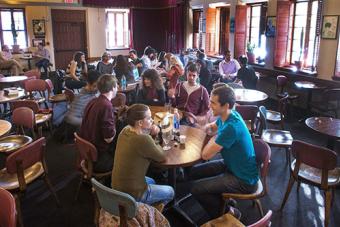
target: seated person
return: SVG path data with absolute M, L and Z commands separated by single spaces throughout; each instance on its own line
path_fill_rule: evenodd
M 101 75 L 104 74 L 112 74 L 113 72 L 113 67 L 114 67 L 113 63 L 110 62 L 111 56 L 112 55 L 108 52 L 104 52 L 103 54 L 100 62 L 98 62 L 97 66 L 97 70 Z
M 11 70 L 11 75 L 15 75 L 16 76 L 22 73 L 22 67 L 19 63 L 19 62 L 14 59 L 13 58 L 13 57 L 8 46 L 9 45 L 3 45 L 2 48 L 2 50 L 0 54 L 0 69 Z
M 180 83 L 178 83 L 175 89 L 169 89 L 168 94 L 169 98 L 171 98 L 174 106 L 181 110 L 192 113 L 193 115 L 198 116 L 204 117 L 207 112 L 208 112 L 209 108 L 209 95 L 206 88 L 197 83 L 198 74 L 198 70 L 196 64 L 192 64 L 188 66 L 187 81 Z M 185 123 L 185 118 L 184 121 L 181 123 Z
M 257 189 L 257 183 L 259 179 L 259 174 L 256 161 L 255 153 L 250 133 L 245 124 L 242 118 L 236 111 L 232 109 L 235 103 L 235 95 L 233 89 L 227 86 L 222 85 L 212 91 L 210 99 L 210 106 L 214 115 L 218 117 L 217 121 L 206 126 L 207 133 L 216 135 L 212 137 L 202 151 L 202 159 L 207 160 L 211 159 L 218 153 L 222 154 L 222 159 L 211 161 L 194 166 L 191 171 L 191 179 L 198 180 L 193 182 L 191 193 L 208 213 L 211 219 L 216 218 L 220 215 L 220 209 L 222 204 L 221 193 L 254 193 Z M 236 208 L 230 207 L 229 212 L 235 216 L 240 216 L 240 212 Z
M 74 99 L 70 105 L 70 106 L 64 118 L 64 121 L 69 124 L 76 127 L 77 128 L 79 128 L 82 122 L 85 107 L 92 99 L 96 97 L 97 91 L 97 81 L 101 74 L 98 71 L 94 70 L 90 70 L 88 73 L 86 86 L 81 89 L 79 93 L 80 94 L 76 94 Z
M 84 74 L 87 74 L 88 67 L 85 58 L 85 54 L 79 51 L 74 53 L 73 58 L 73 59 L 68 66 L 66 71 L 65 82 L 65 86 L 70 89 L 79 89 L 85 86 L 86 85 L 85 76 Z
M 112 105 L 111 100 L 116 96 L 117 92 L 117 84 L 116 80 L 113 76 L 108 74 L 104 74 L 99 78 L 97 83 L 97 87 L 100 93 L 100 96 L 91 100 L 87 105 L 85 109 L 81 126 L 80 131 L 80 137 L 81 137 L 90 142 L 97 148 L 98 153 L 97 160 L 94 164 L 94 170 L 97 172 L 106 172 L 111 170 L 113 165 L 113 161 L 115 146 L 112 142 L 114 139 L 116 133 L 116 129 L 114 115 L 114 109 Z
M 38 59 L 35 65 L 38 69 L 43 68 L 45 73 L 47 73 L 47 70 L 49 66 L 50 62 L 50 54 L 48 50 L 47 50 L 41 42 L 40 44 L 39 42 L 37 51 L 32 55 L 38 58 Z
M 258 78 L 256 75 L 255 71 L 252 66 L 248 65 L 248 58 L 244 55 L 239 57 L 239 61 L 241 65 L 241 67 L 238 71 L 237 76 L 237 80 L 234 82 L 239 83 L 237 82 L 241 81 L 244 88 L 249 89 L 256 89 Z
M 135 81 L 133 72 L 133 68 L 129 65 L 129 63 L 126 58 L 122 55 L 118 55 L 116 61 L 116 66 L 114 67 L 114 71 L 119 84 L 120 83 L 123 76 L 124 75 L 126 79 L 127 83 L 131 83 Z
M 157 185 L 153 179 L 145 176 L 151 161 L 160 162 L 165 161 L 165 153 L 159 145 L 156 145 L 154 139 L 148 134 L 155 135 L 159 132 L 158 126 L 152 125 L 153 121 L 149 107 L 143 104 L 133 104 L 127 111 L 127 121 L 128 125 L 121 132 L 118 138 L 114 161 L 114 165 L 112 173 L 112 187 L 113 189 L 127 193 L 134 197 L 136 201 L 148 204 L 153 204 L 161 202 L 166 204 L 174 198 L 174 191 L 171 186 L 163 185 Z
M 159 74 L 158 73 L 155 69 L 149 69 L 145 71 L 144 72 L 142 76 L 143 83 L 142 88 L 138 91 L 137 102 L 138 103 L 142 103 L 146 105 L 154 105 L 163 106 L 165 103 L 165 92 L 163 84 Z
M 219 73 L 221 76 L 221 82 L 227 83 L 232 82 L 234 81 L 238 71 L 240 68 L 240 66 L 237 60 L 231 58 L 231 54 L 229 50 L 226 50 L 224 56 L 224 60 L 219 63 Z
M 133 49 L 129 51 L 129 57 L 131 60 L 131 61 L 135 66 L 138 70 L 139 75 L 140 77 L 145 70 L 145 66 L 144 61 L 140 58 L 138 58 L 137 53 L 137 51 Z
M 184 49 L 182 49 L 180 53 L 180 54 L 179 58 L 181 62 L 184 67 L 186 66 L 189 60 L 188 53 L 189 52 Z
M 167 77 L 169 81 L 169 84 L 168 89 L 170 89 L 175 88 L 177 84 L 179 79 L 184 75 L 184 71 L 182 63 L 180 61 L 176 56 L 172 55 L 171 55 L 169 63 L 169 69 L 170 69 L 167 74 Z
M 156 50 L 149 46 L 147 47 L 146 47 L 144 51 L 144 55 L 142 57 L 143 62 L 144 60 L 145 67 L 146 69 L 153 68 L 157 68 L 160 64 L 158 63 Z
M 210 70 L 209 71 L 206 65 L 206 62 L 204 60 L 200 60 L 200 59 L 196 61 L 196 64 L 198 68 L 199 72 L 199 76 L 200 84 L 205 87 L 208 91 L 212 89 L 210 88 L 209 88 L 212 77 Z

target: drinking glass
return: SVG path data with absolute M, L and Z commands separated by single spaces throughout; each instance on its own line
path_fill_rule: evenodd
M 165 111 L 169 113 L 171 113 L 171 102 L 167 102 L 166 104 L 165 102 Z
M 172 130 L 162 130 L 162 138 L 164 143 L 163 150 L 167 151 L 171 149 L 171 146 L 169 144 L 172 138 Z

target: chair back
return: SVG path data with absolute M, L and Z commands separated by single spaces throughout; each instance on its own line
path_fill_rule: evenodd
M 24 72 L 24 75 L 28 77 L 29 78 L 34 77 L 36 79 L 40 79 L 41 73 L 39 70 L 34 69 L 32 70 L 31 70 Z
M 54 88 L 52 81 L 49 79 L 47 79 L 45 80 L 47 89 L 49 93 L 52 93 Z
M 241 84 L 235 83 L 228 83 L 228 86 L 234 89 L 243 89 L 244 88 Z
M 35 123 L 35 116 L 33 110 L 27 107 L 19 107 L 15 109 L 14 110 L 12 116 L 12 123 L 18 127 L 25 127 L 30 129 L 34 129 Z
M 94 188 L 100 205 L 103 209 L 113 215 L 122 217 L 121 218 L 121 223 L 125 217 L 125 221 L 128 217 L 130 219 L 135 217 L 137 213 L 137 204 L 134 198 L 128 194 L 107 187 L 101 184 L 96 180 L 93 177 L 91 180 L 93 187 Z
M 36 91 L 43 92 L 47 90 L 47 85 L 45 81 L 41 79 L 30 79 L 25 82 L 25 89 L 27 92 L 31 92 Z
M 269 163 L 271 156 L 271 149 L 269 145 L 261 139 L 254 139 L 253 142 L 256 158 L 257 164 L 260 169 L 261 178 L 266 178 L 268 171 Z
M 32 111 L 33 109 L 34 114 L 38 113 L 40 108 L 39 107 L 38 103 L 33 100 L 16 100 L 11 103 L 12 108 L 13 112 L 16 108 L 23 107 L 27 107 L 31 109 Z
M 75 97 L 75 95 L 73 91 L 65 87 L 64 93 L 66 96 L 66 98 L 69 103 L 73 102 L 73 101 Z
M 20 162 L 20 167 L 23 171 L 24 170 L 30 167 L 36 163 L 39 162 L 43 162 L 43 155 L 46 144 L 46 140 L 45 137 L 42 137 L 37 140 L 34 141 L 28 145 L 21 148 L 7 157 L 6 162 L 6 164 L 7 172 L 11 174 L 18 173 L 18 162 Z
M 0 226 L 9 227 L 16 227 L 16 213 L 17 213 L 16 209 L 16 205 L 15 200 L 11 193 L 7 191 L 4 189 L 0 188 L 0 202 L 1 206 L 0 215 Z
M 248 226 L 249 227 L 269 227 L 271 226 L 271 222 L 272 212 L 270 209 L 265 216 L 260 219 L 260 220 L 255 223 Z
M 95 146 L 91 143 L 82 138 L 76 133 L 74 133 L 76 147 L 78 151 L 80 160 L 78 161 L 86 160 L 84 161 L 89 161 L 93 162 L 97 160 L 97 150 Z
M 259 109 L 260 118 L 259 125 L 257 125 L 257 129 L 256 133 L 261 136 L 263 131 L 267 129 L 267 124 L 266 115 L 267 111 L 266 107 L 262 106 L 260 106 Z
M 292 144 L 292 153 L 296 160 L 306 164 L 312 167 L 320 169 L 331 170 L 335 168 L 336 166 L 337 158 L 337 154 L 333 151 L 329 149 L 319 146 L 310 144 L 302 141 L 296 140 L 294 140 Z
M 111 100 L 112 106 L 118 108 L 116 107 L 121 107 L 126 105 L 126 95 L 124 93 L 120 93 L 119 91 L 114 99 Z
M 282 93 L 283 93 L 284 88 L 286 85 L 288 81 L 288 78 L 287 77 L 283 75 L 279 75 L 278 77 L 277 75 L 277 92 Z
M 328 102 L 332 101 L 336 101 L 337 106 L 339 109 L 340 97 L 340 88 L 335 88 L 337 89 L 327 89 L 327 90 L 323 92 L 323 95 L 324 101 Z
M 257 117 L 258 111 L 258 107 L 255 105 L 238 105 L 240 106 L 235 106 L 235 110 L 241 115 L 244 121 L 250 121 L 251 123 L 251 133 L 255 133 L 255 128 L 254 128 Z

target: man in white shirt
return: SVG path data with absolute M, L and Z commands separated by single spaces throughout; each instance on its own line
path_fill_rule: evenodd
M 238 70 L 241 68 L 240 65 L 237 60 L 231 58 L 231 54 L 229 50 L 226 50 L 224 56 L 224 60 L 219 63 L 219 72 L 222 77 L 221 83 L 222 82 L 227 83 L 232 82 L 234 81 L 237 75 Z

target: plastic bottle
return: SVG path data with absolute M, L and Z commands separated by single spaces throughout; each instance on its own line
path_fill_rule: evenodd
M 178 141 L 179 141 L 180 131 L 180 122 L 179 122 L 180 120 L 178 110 L 177 108 L 174 109 L 173 124 L 174 122 L 173 131 L 174 139 Z
M 126 89 L 126 78 L 124 74 L 121 79 L 121 89 L 124 90 Z

